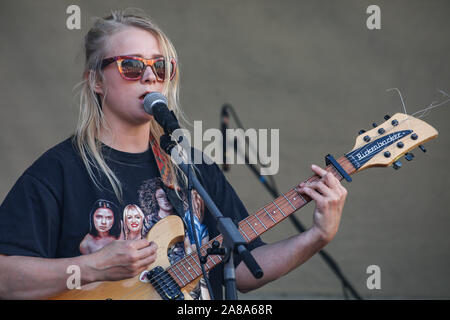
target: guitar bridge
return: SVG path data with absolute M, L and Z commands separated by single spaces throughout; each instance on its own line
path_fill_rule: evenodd
M 147 278 L 163 300 L 184 300 L 184 296 L 179 286 L 176 282 L 167 271 L 165 271 L 160 265 L 147 273 Z

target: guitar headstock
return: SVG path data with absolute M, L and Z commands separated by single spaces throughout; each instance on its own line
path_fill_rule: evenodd
M 370 167 L 381 167 L 393 165 L 396 170 L 401 166 L 401 162 L 398 161 L 400 157 L 405 156 L 406 160 L 411 160 L 414 156 L 409 152 L 418 146 L 422 151 L 426 151 L 422 144 L 438 136 L 438 131 L 422 120 L 418 119 L 406 114 L 398 113 L 391 117 L 385 116 L 386 121 L 377 127 L 374 123 L 374 128 L 365 132 L 360 130 L 360 134 L 356 139 L 355 145 L 351 152 L 347 153 L 346 156 L 353 165 L 357 172 Z

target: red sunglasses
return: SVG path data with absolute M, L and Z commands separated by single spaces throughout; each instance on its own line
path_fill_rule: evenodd
M 119 72 L 123 79 L 133 81 L 141 79 L 147 66 L 150 66 L 158 82 L 163 82 L 166 77 L 166 60 L 164 57 L 160 57 L 151 59 L 147 59 L 138 57 L 130 56 L 114 56 L 116 57 L 107 58 L 102 61 L 101 70 L 116 60 Z M 175 75 L 176 71 L 176 63 L 175 59 L 171 58 L 170 61 L 170 71 L 169 69 L 170 80 L 172 80 Z

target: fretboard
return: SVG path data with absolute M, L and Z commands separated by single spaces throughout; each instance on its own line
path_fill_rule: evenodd
M 267 231 L 310 202 L 311 198 L 307 195 L 298 193 L 294 187 L 269 203 L 251 215 L 239 222 L 239 230 L 243 237 L 248 243 L 254 240 L 262 234 Z M 197 253 L 193 252 L 166 269 L 180 287 L 184 287 L 203 275 Z M 218 255 L 208 255 L 207 261 L 204 266 L 205 270 L 209 271 L 217 265 L 222 262 L 223 258 Z M 344 156 L 337 160 L 337 161 L 348 174 L 353 174 L 355 170 L 352 164 Z M 222 244 L 222 235 L 217 236 L 201 247 L 200 251 L 202 255 L 206 255 L 206 250 L 212 247 L 212 242 L 217 241 Z M 344 178 L 330 165 L 324 168 L 336 177 L 340 181 Z M 318 175 L 313 175 L 304 182 L 310 182 L 319 179 Z

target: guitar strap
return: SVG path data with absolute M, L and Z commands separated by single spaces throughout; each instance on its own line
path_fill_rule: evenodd
M 185 230 L 191 230 L 190 233 L 192 233 L 191 226 L 188 226 L 188 222 L 185 218 L 186 212 L 190 209 L 187 201 L 188 189 L 183 179 L 178 179 L 178 187 L 177 193 L 174 186 L 171 182 L 172 180 L 171 174 L 168 169 L 167 158 L 163 157 L 161 148 L 155 138 L 151 134 L 150 139 L 150 143 L 165 190 L 167 198 L 171 203 L 175 210 L 176 214 L 180 217 L 184 224 Z M 197 295 L 202 296 L 202 299 L 210 300 L 210 295 L 204 291 L 207 289 L 203 277 L 198 286 L 189 293 L 194 297 Z M 207 219 L 205 209 L 204 202 L 200 195 L 196 192 L 196 200 L 193 196 L 190 201 L 197 203 L 197 209 L 199 213 L 205 219 Z M 194 169 L 192 174 L 196 175 L 200 183 L 204 185 L 200 172 L 195 169 L 195 165 L 193 165 Z M 195 215 L 194 203 L 193 203 L 192 206 Z M 201 237 L 201 234 L 197 233 L 197 237 Z M 198 200 L 203 204 L 198 205 Z M 201 231 L 199 229 L 195 232 Z M 190 220 L 190 218 L 186 217 Z
M 150 144 L 154 155 L 161 178 L 163 182 L 166 186 L 170 186 L 170 175 L 167 164 L 166 165 L 165 157 L 163 157 L 159 144 L 153 136 L 154 135 L 150 135 Z
M 179 185 L 178 190 L 178 196 L 173 184 L 171 183 L 172 179 L 171 174 L 168 169 L 167 158 L 162 155 L 162 151 L 157 142 L 155 138 L 151 134 L 150 139 L 150 143 L 157 165 L 163 183 L 165 187 L 165 191 L 168 198 L 175 210 L 178 216 L 180 216 L 184 222 L 186 228 L 186 223 L 184 219 L 185 212 L 187 211 L 189 207 L 187 201 L 187 187 L 183 179 L 179 179 L 178 183 Z M 203 184 L 200 178 L 199 179 L 202 184 Z

